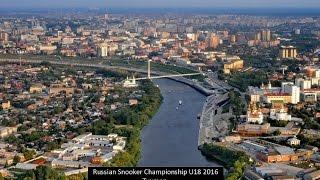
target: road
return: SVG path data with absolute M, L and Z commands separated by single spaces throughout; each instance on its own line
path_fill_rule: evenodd
M 229 118 L 233 116 L 232 113 L 222 113 L 223 111 L 223 104 L 219 106 L 219 103 L 226 102 L 227 102 L 228 98 L 228 93 L 223 93 L 225 94 L 215 94 L 208 97 L 203 107 L 203 108 L 200 119 L 200 125 L 198 141 L 198 146 L 200 146 L 204 144 L 205 143 L 212 143 L 214 139 L 216 139 L 220 137 L 228 135 L 229 131 Z
M 216 72 L 211 72 L 213 73 L 207 73 L 208 78 L 206 79 L 208 79 L 208 83 L 212 85 L 213 86 L 217 86 L 226 91 L 227 92 L 231 90 L 233 90 L 239 92 L 241 96 L 242 101 L 247 108 L 247 105 L 245 97 L 245 93 L 240 91 L 238 88 L 234 87 L 223 81 L 218 79 L 218 76 Z

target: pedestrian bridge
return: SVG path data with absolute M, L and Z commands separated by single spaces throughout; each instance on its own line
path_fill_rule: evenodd
M 190 76 L 201 75 L 201 73 L 191 73 L 179 74 L 165 75 L 155 76 L 151 76 L 151 60 L 149 60 L 148 63 L 147 77 L 137 78 L 134 80 L 138 80 L 153 79 L 167 78 L 174 77 L 179 77 Z

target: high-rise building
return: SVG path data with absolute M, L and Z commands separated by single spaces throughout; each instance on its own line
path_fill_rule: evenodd
M 8 33 L 4 32 L 0 32 L 0 41 L 2 41 L 6 43 L 7 41 L 8 43 L 9 38 Z
M 269 30 L 262 30 L 261 33 L 261 37 L 262 41 L 267 42 L 269 42 L 271 39 L 271 31 Z
M 296 104 L 300 102 L 300 87 L 290 84 L 286 84 L 285 86 L 284 84 L 284 93 L 289 93 L 291 96 L 291 102 L 292 104 Z
M 235 43 L 236 41 L 236 36 L 235 35 L 231 35 L 230 37 L 230 41 L 231 43 Z
M 210 33 L 209 40 L 209 47 L 215 49 L 217 48 L 220 43 L 220 39 L 216 34 L 212 33 L 211 35 Z
M 261 40 L 261 33 L 256 33 L 254 36 L 254 40 L 259 41 Z
M 72 31 L 71 27 L 70 26 L 66 26 L 65 29 L 66 34 L 67 33 L 71 33 Z
M 270 30 L 267 30 L 266 34 L 267 33 L 266 37 L 266 41 L 269 41 L 267 42 L 271 41 L 271 31 Z
M 293 59 L 297 57 L 297 49 L 295 47 L 291 46 L 281 46 L 280 49 L 279 57 L 282 59 Z
M 109 18 L 109 14 L 104 14 L 104 20 L 108 20 Z
M 101 57 L 107 57 L 108 55 L 108 45 L 105 43 L 103 43 L 99 45 L 98 48 L 98 56 Z
M 224 30 L 223 33 L 223 37 L 226 38 L 229 36 L 229 32 L 226 30 Z

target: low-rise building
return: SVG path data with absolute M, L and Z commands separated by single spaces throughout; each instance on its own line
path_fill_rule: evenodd
M 17 127 L 6 127 L 0 126 L 0 137 L 3 138 L 8 136 L 17 132 Z
M 291 121 L 291 115 L 286 112 L 285 109 L 281 108 L 282 109 L 270 109 L 270 119 L 274 120 L 283 121 Z
M 129 99 L 129 104 L 130 106 L 137 105 L 138 104 L 138 100 L 136 99 Z
M 104 135 L 92 135 L 92 133 L 87 133 L 78 136 L 74 138 L 70 142 L 62 144 L 60 150 L 55 150 L 52 152 L 58 154 L 58 158 L 56 158 L 52 163 L 52 167 L 68 167 L 72 168 L 77 167 L 86 167 L 93 166 L 93 164 L 100 164 L 110 160 L 120 151 L 124 151 L 126 144 L 126 138 L 118 136 L 117 134 L 110 134 L 106 136 Z
M 44 88 L 42 84 L 35 84 L 37 85 L 32 85 L 29 90 L 30 93 L 33 94 L 41 93 L 43 89 Z
M 261 125 L 253 124 L 243 123 L 245 124 L 240 124 L 237 126 L 237 130 L 240 135 L 247 136 L 257 136 L 261 135 L 266 134 L 269 132 L 270 124 L 268 123 Z
M 11 102 L 9 101 L 5 101 L 3 102 L 2 103 L 2 109 L 7 110 L 11 108 Z
M 290 94 L 286 93 L 268 93 L 270 94 L 265 94 L 265 101 L 268 103 L 273 103 L 274 101 L 278 102 L 279 101 L 283 101 L 285 103 L 291 103 L 291 98 L 292 98 Z
M 241 136 L 237 135 L 230 135 L 232 136 L 227 136 L 219 138 L 219 141 L 222 142 L 228 142 L 239 143 L 241 140 Z
M 309 159 L 313 153 L 312 151 L 306 150 L 300 150 L 296 152 L 291 148 L 284 146 L 276 146 L 274 147 L 265 149 L 265 150 L 258 153 L 257 156 L 258 159 L 264 162 L 270 163 L 287 162 L 297 161 L 301 158 L 305 160 L 305 159 Z
M 289 139 L 288 138 L 287 143 L 292 146 L 294 145 L 295 146 L 300 145 L 300 140 L 295 137 Z
M 231 58 L 230 59 L 229 57 L 226 63 L 224 63 L 224 73 L 228 74 L 233 70 L 239 70 L 243 69 L 244 65 L 244 61 L 237 56 Z
M 123 87 L 128 88 L 133 88 L 138 86 L 138 84 L 137 84 L 134 76 L 133 79 L 130 79 L 127 77 L 128 78 L 124 81 L 123 86 Z

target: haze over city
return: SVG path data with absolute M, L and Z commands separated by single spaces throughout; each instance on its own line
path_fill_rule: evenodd
M 320 0 L 78 0 L 0 0 L 0 179 L 35 180 L 80 180 L 103 179 L 152 180 L 161 179 L 172 180 L 179 179 L 220 180 L 247 180 L 294 179 L 313 180 L 320 178 Z
M 257 7 L 261 8 L 272 7 L 276 8 L 283 7 L 299 8 L 308 7 L 320 7 L 320 2 L 317 0 L 259 0 L 201 0 L 135 0 L 53 0 L 55 1 L 49 0 L 1 0 L 1 7 L 20 8 L 26 7 L 41 8 L 81 7 L 97 7 L 101 8 L 112 7 L 137 7 L 141 8 L 146 7 L 174 7 L 178 8 L 187 7 L 209 7 L 213 8 L 224 7 L 230 7 L 234 8 L 239 7 Z

